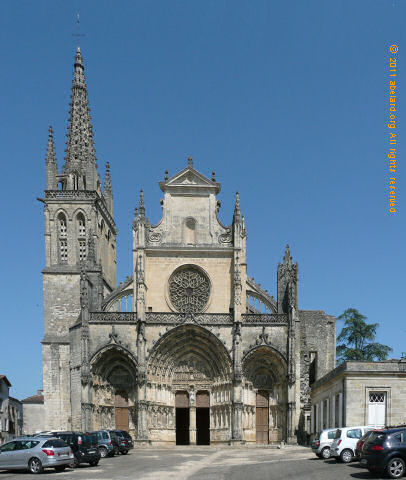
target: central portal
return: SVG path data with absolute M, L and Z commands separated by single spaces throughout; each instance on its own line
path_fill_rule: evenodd
M 190 423 L 190 418 L 189 397 L 188 392 L 184 391 L 178 391 L 175 395 L 176 421 L 176 445 L 189 445 L 190 443 L 189 431 Z

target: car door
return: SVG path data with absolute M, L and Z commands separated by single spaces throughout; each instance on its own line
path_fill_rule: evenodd
M 16 441 L 12 441 L 7 443 L 0 447 L 0 469 L 4 469 L 16 467 L 15 462 L 16 462 L 15 449 L 17 443 Z

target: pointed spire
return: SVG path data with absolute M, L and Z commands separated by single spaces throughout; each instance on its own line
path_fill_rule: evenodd
M 292 265 L 292 259 L 290 251 L 290 248 L 288 244 L 286 246 L 285 253 L 283 259 L 283 264 L 290 265 Z
M 234 222 L 239 222 L 241 217 L 240 203 L 239 198 L 239 192 L 236 192 L 236 196 L 234 212 Z
M 145 213 L 144 196 L 142 188 L 140 191 L 139 212 L 139 214 L 141 218 L 143 218 L 145 217 Z
M 87 260 L 88 264 L 95 265 L 96 263 L 96 258 L 95 243 L 93 234 L 93 230 L 90 228 L 89 230 L 87 246 Z
M 108 161 L 106 164 L 106 169 L 104 187 L 104 195 L 103 195 L 107 205 L 107 207 L 111 215 L 113 215 L 113 197 L 111 181 L 110 172 L 110 165 Z
M 110 165 L 108 161 L 106 164 L 105 184 L 104 190 L 105 194 L 105 195 L 109 193 L 110 195 L 112 194 L 112 190 L 110 172 Z
M 47 149 L 46 158 L 46 188 L 49 190 L 57 190 L 57 181 L 56 177 L 57 173 L 57 166 L 54 143 L 52 126 L 50 124 L 49 128 Z
M 82 177 L 86 177 L 86 190 L 96 190 L 98 178 L 97 170 L 96 157 L 93 138 L 93 131 L 87 93 L 87 89 L 84 72 L 84 64 L 80 48 L 78 46 L 75 59 L 70 108 L 67 137 L 65 163 L 63 171 L 66 174 L 76 172 Z

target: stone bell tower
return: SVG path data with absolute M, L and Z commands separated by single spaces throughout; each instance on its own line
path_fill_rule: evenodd
M 45 236 L 45 267 L 43 271 L 44 321 L 43 358 L 43 375 L 46 429 L 61 429 L 72 428 L 71 394 L 71 374 L 80 369 L 82 359 L 70 359 L 69 328 L 76 323 L 81 312 L 80 297 L 80 279 L 86 271 L 88 281 L 89 309 L 99 309 L 103 298 L 116 287 L 116 239 L 117 231 L 113 216 L 113 198 L 109 166 L 107 162 L 104 189 L 103 193 L 97 165 L 82 54 L 79 46 L 75 57 L 65 160 L 61 173 L 58 173 L 52 126 L 49 130 L 46 159 L 46 189 L 41 200 L 44 204 Z

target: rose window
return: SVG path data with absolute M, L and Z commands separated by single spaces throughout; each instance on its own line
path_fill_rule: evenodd
M 169 296 L 173 305 L 178 311 L 186 313 L 194 313 L 203 311 L 209 299 L 210 293 L 210 283 L 207 275 L 200 270 L 194 267 L 186 267 L 175 271 L 170 278 L 169 283 Z

